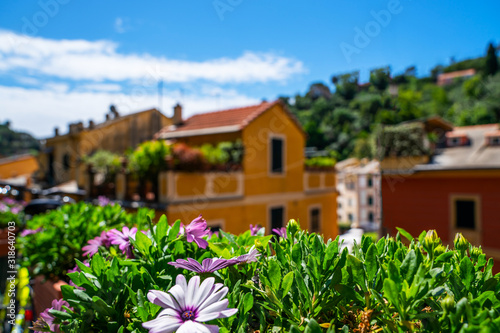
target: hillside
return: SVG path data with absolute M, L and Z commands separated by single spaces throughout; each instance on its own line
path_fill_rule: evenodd
M 39 151 L 40 147 L 39 142 L 34 138 L 30 134 L 22 132 L 17 132 L 11 129 L 9 122 L 5 122 L 4 124 L 0 124 L 0 158 L 19 154 L 28 153 L 33 153 Z
M 332 82 L 335 88 L 331 90 L 325 83 L 313 83 L 306 94 L 292 97 L 281 97 L 303 125 L 308 135 L 307 145 L 330 151 L 333 156 L 340 160 L 353 156 L 360 157 L 371 157 L 373 142 L 371 135 L 380 124 L 394 124 L 433 115 L 438 115 L 458 126 L 471 125 L 500 122 L 500 73 L 498 69 L 498 60 L 495 48 L 490 44 L 486 56 L 454 63 L 446 67 L 437 65 L 428 77 L 416 77 L 416 67 L 409 67 L 403 74 L 393 75 L 389 67 L 378 68 L 371 71 L 370 82 L 365 84 L 359 84 L 359 72 L 348 73 L 332 77 Z M 456 78 L 446 85 L 437 85 L 438 74 L 473 68 L 477 71 L 475 76 L 462 78 Z

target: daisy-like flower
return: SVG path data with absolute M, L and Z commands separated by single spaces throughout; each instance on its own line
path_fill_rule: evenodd
M 104 246 L 108 248 L 111 244 L 111 240 L 110 240 L 106 231 L 103 231 L 100 236 L 96 237 L 93 239 L 88 241 L 88 245 L 85 246 L 81 249 L 84 251 L 83 256 L 85 256 L 90 255 L 91 257 L 98 252 L 100 246 Z M 135 233 L 134 236 L 135 238 Z
M 42 231 L 43 229 L 40 227 L 36 229 L 27 229 L 23 230 L 20 234 L 21 237 L 25 237 L 29 235 L 38 233 Z
M 260 225 L 255 225 L 254 227 L 251 223 L 250 226 L 251 236 L 256 236 L 257 234 L 262 228 Z
M 105 196 L 98 196 L 98 205 L 102 207 L 103 207 L 111 203 L 111 200 Z
M 276 229 L 278 228 L 272 229 L 272 233 L 273 232 L 280 237 L 287 239 L 285 238 L 287 238 L 286 227 L 281 227 L 283 228 Z
M 42 323 L 43 323 L 47 324 L 50 330 L 50 332 L 60 332 L 59 324 L 55 324 L 54 322 L 56 318 L 48 312 L 52 309 L 65 312 L 67 311 L 61 307 L 65 306 L 69 308 L 69 304 L 65 301 L 62 299 L 58 300 L 53 300 L 52 303 L 52 307 L 44 310 L 40 315 L 41 320 L 42 318 Z
M 203 260 L 201 264 L 197 261 L 189 257 L 187 260 L 182 259 L 178 259 L 174 262 L 169 262 L 169 264 L 175 267 L 189 270 L 198 273 L 212 273 L 220 269 L 226 268 L 235 264 L 239 262 L 235 259 L 210 258 L 208 258 Z
M 253 245 L 252 247 L 248 253 L 240 256 L 236 258 L 238 264 L 245 263 L 256 262 L 258 261 L 258 257 L 261 255 L 258 251 Z
M 210 230 L 207 229 L 207 224 L 205 218 L 204 220 L 201 214 L 188 225 L 183 227 L 181 234 L 185 235 L 188 242 L 195 242 L 200 248 L 204 249 L 208 246 L 208 242 L 203 237 L 209 234 Z
M 121 232 L 115 229 L 112 230 L 107 233 L 107 236 L 110 242 L 115 245 L 119 245 L 119 249 L 125 254 L 126 254 L 127 258 L 134 258 L 132 251 L 132 246 L 130 242 L 130 238 L 135 239 L 137 231 L 137 227 L 130 229 L 124 225 Z
M 200 286 L 200 278 L 196 276 L 190 279 L 188 284 L 183 275 L 178 275 L 176 279 L 176 285 L 171 288 L 168 293 L 156 290 L 151 290 L 147 295 L 149 301 L 164 308 L 159 314 L 157 318 L 147 322 L 143 323 L 143 327 L 149 330 L 150 333 L 169 333 L 173 332 L 182 333 L 214 333 L 219 332 L 219 326 L 203 324 L 204 322 L 220 318 L 226 318 L 236 314 L 237 309 L 231 308 L 227 308 L 228 304 L 228 299 L 223 299 L 226 295 L 229 289 L 221 284 L 215 284 L 215 278 L 206 278 Z

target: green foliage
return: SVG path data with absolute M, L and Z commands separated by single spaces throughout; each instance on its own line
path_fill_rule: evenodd
M 40 145 L 38 141 L 34 137 L 27 133 L 14 131 L 10 127 L 10 122 L 5 122 L 4 124 L 0 124 L 0 158 L 15 155 L 27 153 L 32 153 L 36 154 L 40 149 Z
M 104 150 L 97 150 L 93 155 L 84 157 L 83 160 L 86 164 L 91 166 L 93 172 L 103 174 L 105 179 L 111 180 L 114 175 L 119 172 L 122 166 L 121 159 L 120 155 Z
M 19 252 L 22 257 L 21 266 L 30 268 L 34 275 L 42 274 L 48 277 L 55 277 L 64 278 L 67 271 L 75 267 L 75 259 L 84 260 L 81 249 L 91 239 L 100 235 L 102 231 L 125 225 L 129 226 L 140 225 L 146 221 L 146 215 L 154 216 L 154 211 L 147 209 L 141 209 L 135 214 L 127 213 L 118 205 L 95 206 L 81 202 L 77 204 L 63 205 L 58 209 L 34 217 L 27 222 L 26 228 L 34 230 L 42 227 L 42 231 L 23 237 L 18 238 Z
M 493 260 L 487 260 L 481 249 L 457 238 L 456 249 L 445 248 L 433 230 L 414 238 L 404 230 L 394 238 L 388 236 L 379 240 L 364 236 L 360 244 L 355 244 L 351 253 L 341 247 L 337 239 L 325 241 L 321 236 L 297 229 L 297 223 L 288 223 L 286 239 L 273 236 L 251 236 L 249 231 L 237 236 L 222 232 L 222 236 L 211 236 L 208 248 L 204 250 L 178 237 L 180 220 L 169 226 L 163 216 L 146 234 L 139 233 L 133 242 L 135 259 L 127 259 L 113 250 L 92 256 L 89 267 L 78 262 L 81 272 L 70 273 L 71 280 L 80 290 L 70 286 L 62 287 L 64 299 L 74 308 L 66 313 L 52 313 L 64 322 L 62 330 L 84 332 L 146 332 L 141 323 L 157 317 L 161 309 L 147 300 L 146 296 L 149 290 L 168 290 L 173 286 L 176 275 L 183 273 L 187 280 L 196 273 L 178 269 L 166 263 L 181 258 L 193 258 L 199 261 L 212 257 L 232 258 L 247 252 L 251 246 L 257 246 L 261 254 L 257 262 L 238 265 L 202 275 L 202 279 L 210 275 L 229 289 L 228 295 L 229 307 L 238 308 L 238 315 L 212 321 L 223 332 L 321 332 L 325 333 L 362 331 L 403 332 L 449 332 L 500 331 L 500 275 L 492 276 Z M 400 241 L 401 235 L 408 239 L 409 246 Z
M 359 74 L 359 70 L 354 72 L 348 73 L 337 76 L 332 76 L 332 81 L 335 85 L 336 89 L 336 93 L 337 93 L 341 96 L 347 100 L 351 100 L 355 95 L 358 90 Z
M 486 57 L 485 62 L 485 74 L 491 76 L 491 75 L 495 75 L 498 71 L 499 64 L 498 59 L 496 52 L 496 49 L 492 43 L 490 43 L 488 48 Z
M 167 156 L 171 155 L 172 149 L 170 145 L 161 140 L 155 141 L 147 141 L 138 146 L 128 157 L 128 170 L 134 174 L 137 174 L 139 177 L 156 181 L 159 173 L 162 171 L 167 170 Z
M 386 67 L 378 68 L 371 71 L 370 72 L 370 82 L 374 87 L 380 91 L 384 91 L 388 86 L 391 80 L 390 75 L 391 77 L 391 74 L 390 67 Z
M 420 156 L 430 153 L 424 139 L 426 136 L 425 131 L 421 123 L 409 123 L 395 126 L 390 126 L 382 127 L 378 130 L 377 137 L 378 150 L 377 152 L 379 160 L 388 157 Z
M 0 229 L 5 228 L 10 225 L 9 222 L 14 222 L 16 226 L 20 226 L 20 225 L 24 218 L 24 214 L 23 211 L 25 202 L 19 202 L 13 199 L 9 198 L 3 198 L 0 201 Z
M 209 165 L 215 167 L 219 166 L 236 165 L 241 165 L 243 157 L 243 143 L 239 140 L 235 142 L 219 142 L 216 146 L 208 143 L 201 146 L 200 149 L 201 153 L 206 161 Z
M 313 157 L 305 160 L 305 163 L 306 167 L 314 169 L 331 169 L 335 166 L 336 162 L 337 161 L 333 158 L 329 157 L 317 156 L 318 157 Z

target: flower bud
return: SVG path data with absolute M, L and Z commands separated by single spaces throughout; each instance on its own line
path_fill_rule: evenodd
M 442 300 L 441 301 L 441 305 L 445 313 L 449 313 L 455 306 L 455 301 L 453 296 L 449 295 L 448 295 Z
M 446 248 L 442 245 L 441 244 L 439 245 L 434 248 L 434 255 L 437 256 L 438 256 L 446 252 Z
M 476 261 L 478 260 L 479 256 L 483 254 L 483 252 L 481 248 L 479 247 L 473 247 L 470 252 L 470 255 L 473 260 Z
M 294 219 L 290 219 L 287 225 L 287 230 L 293 235 L 295 235 L 300 229 L 300 224 Z
M 462 252 L 466 251 L 469 247 L 469 243 L 461 233 L 457 233 L 454 240 L 454 248 Z
M 440 243 L 440 240 L 435 230 L 429 230 L 424 238 L 423 243 L 423 245 L 426 251 L 432 255 L 433 255 L 434 248 Z

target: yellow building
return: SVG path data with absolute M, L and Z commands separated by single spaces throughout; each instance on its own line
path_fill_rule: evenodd
M 11 182 L 20 185 L 24 185 L 28 184 L 31 177 L 39 168 L 39 166 L 36 157 L 30 154 L 23 154 L 4 158 L 0 159 L 0 179 L 7 183 Z
M 229 172 L 199 172 L 195 173 L 172 171 L 162 173 L 159 178 L 159 201 L 167 205 L 167 216 L 170 222 L 180 218 L 186 224 L 201 213 L 211 227 L 238 234 L 248 230 L 250 224 L 265 226 L 268 233 L 274 228 L 284 227 L 290 218 L 298 219 L 303 229 L 322 233 L 327 237 L 335 237 L 337 233 L 335 172 L 306 171 L 304 165 L 305 134 L 300 125 L 280 101 L 270 102 L 265 102 L 254 106 L 208 113 L 192 116 L 180 125 L 166 127 L 158 133 L 156 138 L 185 143 L 192 146 L 240 139 L 245 147 L 241 170 Z M 123 189 L 124 185 L 117 182 L 117 189 Z
M 129 148 L 135 148 L 138 144 L 151 139 L 161 128 L 173 124 L 180 115 L 174 114 L 174 118 L 168 118 L 156 109 L 152 109 L 123 116 L 121 116 L 112 105 L 106 117 L 106 121 L 100 124 L 96 124 L 91 120 L 86 128 L 82 122 L 70 124 L 67 134 L 61 135 L 56 127 L 54 136 L 45 140 L 44 148 L 39 160 L 41 167 L 41 178 L 48 186 L 74 181 L 80 187 L 84 187 L 86 169 L 81 160 L 82 156 L 90 155 L 101 148 L 116 153 L 123 153 Z

